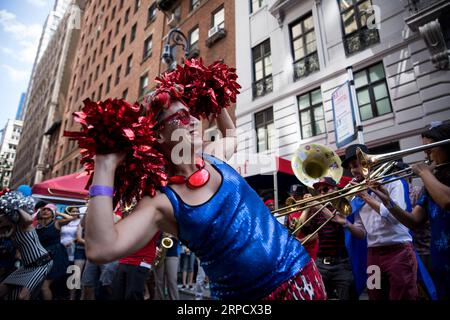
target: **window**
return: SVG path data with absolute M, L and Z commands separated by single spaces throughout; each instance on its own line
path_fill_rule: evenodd
M 196 9 L 196 8 L 200 6 L 200 2 L 202 1 L 199 0 L 190 0 L 190 11 L 192 11 Z
M 92 61 L 94 63 L 96 58 L 97 52 L 97 50 L 95 49 L 93 54 Z
M 120 81 L 121 67 L 122 66 L 119 66 L 116 71 L 115 85 L 118 85 Z
M 139 96 L 140 97 L 142 97 L 143 96 L 148 85 L 148 74 L 141 76 L 140 79 Z
M 115 61 L 116 47 L 116 45 L 112 50 L 111 56 L 111 60 L 110 63 L 111 64 Z
M 144 42 L 143 60 L 144 60 L 150 56 L 152 51 L 152 36 L 149 36 Z
M 103 86 L 103 84 L 100 84 L 98 91 L 98 93 L 97 100 L 100 101 L 102 96 Z
M 250 0 L 251 8 L 250 12 L 252 13 L 256 11 L 263 6 L 264 0 Z
M 147 23 L 149 23 L 153 22 L 156 18 L 157 10 L 157 5 L 155 1 L 153 4 L 149 6 L 148 11 L 147 19 Z
M 255 124 L 257 135 L 257 153 L 272 149 L 274 146 L 275 139 L 274 130 L 275 130 L 273 117 L 273 108 L 271 107 L 255 114 Z
M 107 60 L 107 56 L 105 56 L 103 62 L 102 72 L 104 72 L 106 70 Z
M 104 40 L 102 40 L 100 44 L 100 51 L 99 51 L 101 55 L 103 52 L 104 44 Z
M 107 45 L 109 45 L 111 41 L 112 33 L 112 31 L 109 31 L 107 39 Z
M 111 85 L 112 76 L 110 75 L 107 79 L 106 89 L 106 93 L 109 93 Z
M 133 55 L 130 55 L 127 60 L 126 71 L 125 75 L 128 75 L 131 71 L 132 65 L 132 61 Z
M 347 54 L 351 54 L 363 50 L 371 45 L 379 42 L 379 36 L 377 28 L 368 28 L 367 22 L 372 10 L 372 4 L 370 0 L 338 0 L 339 5 L 344 36 L 344 46 Z
M 129 19 L 130 10 L 132 9 L 128 8 L 125 13 L 124 21 L 124 25 L 126 25 L 128 23 Z
M 272 67 L 271 58 L 270 39 L 268 39 L 252 49 L 253 71 L 253 76 L 254 80 L 253 87 L 253 96 L 254 98 L 265 95 L 267 93 L 272 91 L 273 84 L 272 81 Z
M 100 69 L 100 65 L 101 64 L 97 65 L 95 73 L 95 78 L 93 79 L 97 80 L 99 75 Z
M 390 100 L 383 64 L 381 62 L 354 74 L 354 79 L 361 120 L 366 120 L 392 112 Z
M 130 39 L 130 43 L 132 43 L 136 37 L 137 23 L 136 23 L 132 26 L 131 30 Z
M 300 118 L 300 122 L 301 134 L 303 139 L 307 138 L 321 134 L 325 132 L 325 119 L 324 115 L 322 97 L 320 88 L 302 95 L 297 98 Z
M 91 85 L 92 79 L 93 74 L 91 73 L 89 74 L 88 83 L 88 87 L 92 86 Z
M 120 0 L 119 9 L 119 10 L 123 8 L 124 2 L 124 0 Z
M 116 15 L 116 8 L 115 6 L 112 10 L 111 19 L 112 20 L 114 20 Z
M 121 23 L 120 19 L 119 19 L 116 24 L 115 36 L 117 36 L 119 32 L 120 27 L 120 23 Z
M 293 65 L 294 73 L 294 79 L 296 80 L 306 76 L 315 71 L 319 70 L 319 63 L 316 42 L 312 15 L 310 13 L 308 16 L 297 21 L 290 25 L 290 33 L 292 45 L 292 51 L 294 63 Z
M 124 35 L 121 40 L 120 53 L 122 53 L 124 51 L 126 42 L 126 35 Z
M 128 96 L 128 89 L 125 89 L 122 94 L 122 98 L 126 100 Z
M 199 30 L 198 26 L 196 27 L 190 31 L 188 36 L 189 44 L 191 48 L 198 43 L 199 37 Z
M 212 14 L 212 23 L 211 27 L 217 27 L 217 29 L 224 29 L 224 8 L 222 7 Z
M 105 19 L 104 27 L 105 31 L 108 26 L 108 22 L 109 18 L 107 16 Z
M 135 14 L 138 10 L 140 6 L 141 2 L 140 0 L 135 0 L 135 5 L 134 12 Z

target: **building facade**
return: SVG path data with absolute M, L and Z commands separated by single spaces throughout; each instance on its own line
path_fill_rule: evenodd
M 34 71 L 33 83 L 27 99 L 27 104 L 22 135 L 17 151 L 17 157 L 12 176 L 12 186 L 16 187 L 22 184 L 32 185 L 50 177 L 51 170 L 54 164 L 54 156 L 61 123 L 62 111 L 64 110 L 70 77 L 72 63 L 80 31 L 75 27 L 85 1 L 79 0 L 73 0 L 69 8 L 66 12 Z
M 109 98 L 124 98 L 130 102 L 141 101 L 144 95 L 155 88 L 154 78 L 168 69 L 168 65 L 161 59 L 164 47 L 167 43 L 169 31 L 173 28 L 177 28 L 184 34 L 187 41 L 191 44 L 188 57 L 202 57 L 207 64 L 222 59 L 231 65 L 235 64 L 234 11 L 234 1 L 214 0 L 200 0 L 167 1 L 145 0 L 121 1 L 102 0 L 100 1 L 87 1 L 81 24 L 81 35 L 72 72 L 66 108 L 64 112 L 52 176 L 61 176 L 81 170 L 79 151 L 75 142 L 63 137 L 63 130 L 78 130 L 79 126 L 73 121 L 72 113 L 81 110 L 84 100 L 88 98 L 97 101 Z M 182 63 L 182 46 L 172 46 L 174 58 L 178 63 Z M 210 129 L 212 135 L 215 129 Z
M 349 79 L 348 67 L 351 67 L 355 85 L 356 100 L 362 123 L 364 141 L 374 154 L 408 148 L 421 144 L 420 133 L 434 121 L 450 119 L 450 72 L 448 68 L 448 52 L 450 33 L 448 27 L 448 1 L 333 0 L 236 0 L 236 42 L 237 52 L 236 63 L 242 91 L 238 97 L 236 111 L 239 141 L 238 152 L 267 154 L 273 152 L 290 161 L 299 145 L 310 143 L 326 144 L 342 156 L 345 146 L 337 150 L 331 97 L 332 93 Z M 427 45 L 434 34 L 439 35 L 443 48 L 440 52 L 434 52 Z M 433 26 L 428 37 L 418 28 L 431 22 Z M 423 152 L 403 158 L 407 162 L 423 159 Z M 415 28 L 410 24 L 411 19 L 417 24 Z M 423 4 L 416 9 L 413 4 Z
M 5 127 L 2 131 L 2 136 L 0 142 L 0 187 L 10 187 L 10 182 L 11 174 L 14 164 L 16 157 L 16 153 L 17 147 L 19 143 L 23 125 L 22 121 L 9 119 L 6 124 Z

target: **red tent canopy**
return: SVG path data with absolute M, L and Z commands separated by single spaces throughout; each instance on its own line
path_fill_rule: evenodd
M 80 199 L 84 199 L 88 196 L 88 192 L 85 188 L 90 176 L 85 173 L 76 173 L 74 174 L 67 175 L 44 181 L 33 186 L 32 189 L 33 194 L 46 196 L 63 197 Z

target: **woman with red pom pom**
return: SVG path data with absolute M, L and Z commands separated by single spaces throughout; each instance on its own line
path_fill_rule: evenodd
M 151 111 L 158 121 L 155 129 L 158 134 L 158 148 L 167 160 L 168 185 L 159 189 L 153 197 L 145 196 L 139 201 L 131 215 L 116 224 L 112 219 L 113 203 L 112 199 L 116 170 L 125 159 L 125 154 L 116 153 L 96 156 L 93 182 L 90 191 L 89 213 L 86 232 L 86 250 L 88 259 L 101 263 L 112 261 L 135 252 L 149 241 L 159 229 L 176 236 L 198 256 L 209 279 L 212 297 L 218 299 L 294 299 L 309 300 L 326 298 L 323 283 L 315 265 L 304 248 L 275 218 L 256 193 L 237 172 L 224 162 L 236 151 L 235 127 L 226 108 L 219 109 L 216 124 L 224 137 L 205 145 L 201 139 L 200 120 L 192 114 L 206 116 L 189 103 L 194 100 L 179 91 L 176 83 L 167 82 L 163 89 L 158 90 L 148 101 Z M 192 83 L 183 82 L 183 86 L 192 90 L 203 90 L 210 93 L 218 89 Z M 194 99 L 204 105 L 209 103 L 203 94 Z M 177 74 L 178 79 L 187 79 L 186 75 Z

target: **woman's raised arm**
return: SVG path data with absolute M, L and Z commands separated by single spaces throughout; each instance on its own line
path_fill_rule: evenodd
M 116 224 L 114 223 L 113 212 L 113 204 L 112 197 L 106 196 L 95 196 L 90 199 L 86 219 L 86 253 L 89 260 L 98 263 L 103 263 L 110 262 L 133 253 L 147 244 L 157 231 L 157 222 L 161 217 L 159 209 L 153 204 L 158 202 L 158 197 L 164 197 L 159 194 L 152 199 L 148 197 L 143 198 L 138 204 L 132 214 Z M 96 155 L 95 166 L 95 170 L 93 180 L 93 185 L 99 185 L 113 187 L 115 170 L 123 159 L 123 156 L 118 154 Z

